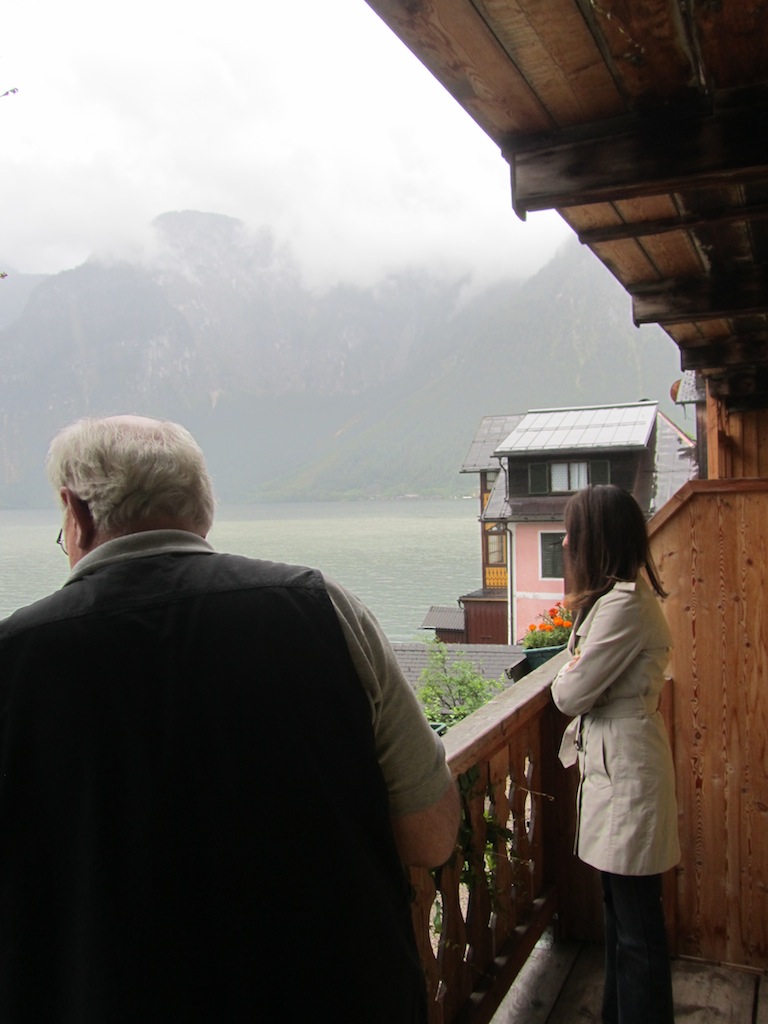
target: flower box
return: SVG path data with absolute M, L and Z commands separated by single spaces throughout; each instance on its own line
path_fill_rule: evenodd
M 545 663 L 551 658 L 566 648 L 567 644 L 563 644 L 527 649 L 524 653 L 532 671 Z

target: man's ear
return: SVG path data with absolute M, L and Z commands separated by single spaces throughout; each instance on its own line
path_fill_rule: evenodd
M 88 504 L 77 496 L 69 488 L 63 487 L 60 491 L 61 500 L 68 510 L 74 524 L 74 541 L 81 554 L 89 552 L 94 546 L 96 531 L 91 513 Z

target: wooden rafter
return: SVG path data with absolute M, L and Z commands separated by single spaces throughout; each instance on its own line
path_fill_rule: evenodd
M 673 324 L 738 316 L 768 314 L 768 266 L 758 266 L 735 270 L 729 274 L 701 276 L 689 279 L 668 279 L 627 286 L 633 300 L 633 320 L 638 325 L 652 323 Z
M 695 187 L 720 186 L 766 179 L 768 175 L 768 134 L 755 131 L 766 111 L 766 96 L 759 94 L 721 104 L 717 111 L 702 116 L 685 107 L 657 112 L 656 116 L 624 119 L 611 131 L 603 124 L 545 133 L 535 140 L 513 141 L 502 150 L 512 169 L 513 207 L 522 218 L 529 211 L 578 206 L 657 194 L 678 192 Z
M 724 225 L 741 222 L 748 222 L 768 221 L 768 204 L 763 203 L 722 209 L 701 214 L 682 214 L 678 217 L 654 220 L 631 222 L 586 229 L 578 233 L 579 240 L 584 244 L 590 245 L 598 243 L 654 236 L 682 230 L 694 230 L 707 226 Z
M 744 341 L 724 340 L 707 345 L 681 349 L 681 369 L 686 370 L 703 371 L 724 368 L 743 368 L 760 365 L 768 368 L 768 336 L 758 341 Z

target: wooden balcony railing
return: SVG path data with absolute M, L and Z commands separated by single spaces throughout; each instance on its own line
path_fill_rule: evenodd
M 652 549 L 669 595 L 663 604 L 673 635 L 672 682 L 665 690 L 662 708 L 673 743 L 683 857 L 666 882 L 672 951 L 711 962 L 727 962 L 762 971 L 768 970 L 768 774 L 765 737 L 768 733 L 768 609 L 768 480 L 692 481 L 650 523 Z M 572 855 L 576 772 L 561 769 L 556 754 L 565 721 L 550 701 L 549 683 L 568 655 L 560 654 L 452 729 L 445 738 L 451 767 L 462 788 L 465 810 L 460 846 L 451 862 L 435 874 L 414 870 L 414 919 L 430 996 L 430 1024 L 482 1024 L 488 1022 L 555 911 L 561 935 L 600 942 L 602 925 L 598 874 Z
M 440 871 L 413 870 L 411 876 L 415 894 L 413 916 L 430 998 L 430 1024 L 478 1024 L 489 1020 L 556 911 L 558 863 L 563 842 L 561 814 L 554 814 L 557 787 L 563 790 L 554 766 L 564 720 L 551 702 L 549 691 L 552 678 L 566 656 L 562 653 L 503 692 L 486 706 L 452 728 L 445 737 L 448 759 L 462 795 L 463 819 L 456 852 Z

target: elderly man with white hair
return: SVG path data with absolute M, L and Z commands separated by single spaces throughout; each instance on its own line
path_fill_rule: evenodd
M 439 866 L 454 850 L 459 802 L 442 751 L 373 616 L 352 594 L 317 570 L 216 553 L 206 541 L 215 505 L 203 455 L 191 435 L 175 423 L 121 416 L 76 422 L 57 435 L 50 447 L 47 472 L 64 510 L 60 539 L 72 570 L 64 588 L 0 622 L 0 1021 L 9 1024 L 242 1024 L 273 1018 L 289 1024 L 327 1018 L 339 1024 L 422 1024 L 426 1019 L 423 977 L 415 948 L 404 865 Z

